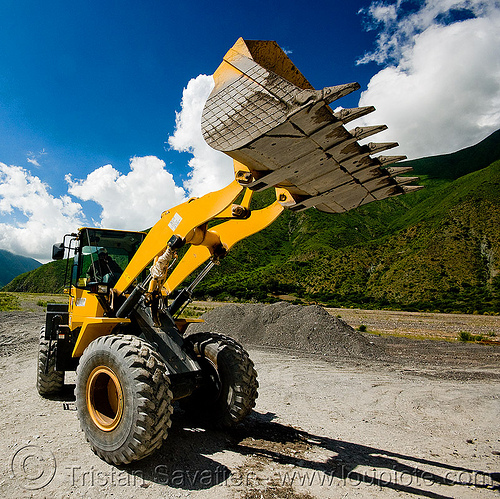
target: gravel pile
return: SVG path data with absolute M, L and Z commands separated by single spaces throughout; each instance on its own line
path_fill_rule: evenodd
M 255 304 L 230 304 L 218 307 L 206 313 L 201 317 L 206 322 L 189 325 L 188 334 L 205 331 L 219 332 L 235 339 L 246 346 L 267 346 L 290 349 L 308 353 L 319 353 L 329 356 L 339 356 L 372 357 L 376 347 L 363 336 L 341 319 L 332 316 L 321 307 L 314 305 L 307 306 L 293 305 L 286 302 L 279 302 L 271 305 Z

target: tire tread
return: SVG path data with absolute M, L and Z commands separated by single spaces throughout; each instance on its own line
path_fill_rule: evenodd
M 49 397 L 61 393 L 64 387 L 64 371 L 56 371 L 55 369 L 57 346 L 57 341 L 48 342 L 50 341 L 45 339 L 45 326 L 43 326 L 40 331 L 39 345 L 37 365 L 37 375 L 36 384 L 38 393 L 43 397 Z M 48 358 L 48 370 L 45 372 L 46 363 Z
M 80 414 L 85 400 L 80 400 L 81 390 L 77 390 L 77 405 L 81 426 L 93 451 L 102 459 L 112 464 L 127 464 L 135 460 L 143 459 L 159 448 L 167 436 L 171 424 L 172 406 L 172 396 L 167 370 L 161 358 L 152 345 L 147 342 L 132 335 L 108 335 L 99 337 L 88 346 L 83 355 L 87 358 L 104 349 L 109 349 L 122 363 L 125 370 L 130 373 L 138 405 L 133 430 L 120 449 L 114 451 L 102 450 L 86 436 L 89 430 Z M 83 362 L 81 360 L 77 370 L 77 381 L 81 371 Z

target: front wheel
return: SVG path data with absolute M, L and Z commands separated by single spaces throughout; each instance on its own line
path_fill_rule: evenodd
M 237 342 L 231 338 L 217 333 L 198 333 L 187 337 L 186 341 L 202 366 L 207 382 L 184 401 L 184 407 L 197 415 L 205 421 L 209 421 L 220 427 L 233 427 L 243 420 L 253 408 L 258 394 L 258 386 L 257 375 L 254 365 L 245 349 Z
M 161 446 L 171 424 L 172 398 L 167 370 L 160 356 L 151 344 L 132 335 L 108 335 L 102 336 L 91 342 L 82 355 L 77 369 L 76 390 L 76 404 L 81 427 L 93 451 L 106 462 L 118 465 L 141 459 L 149 455 Z

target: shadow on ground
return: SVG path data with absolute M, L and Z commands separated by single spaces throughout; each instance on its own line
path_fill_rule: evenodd
M 308 494 L 293 493 L 293 486 L 310 487 L 314 485 L 333 487 L 344 486 L 359 487 L 364 484 L 429 498 L 450 498 L 455 496 L 454 487 L 470 487 L 500 490 L 500 473 L 489 473 L 447 464 L 443 462 L 415 457 L 382 449 L 316 435 L 274 421 L 275 415 L 271 413 L 264 414 L 255 412 L 238 428 L 228 431 L 221 431 L 202 427 L 177 412 L 168 438 L 161 449 L 150 458 L 119 468 L 126 472 L 157 483 L 184 490 L 198 490 L 209 489 L 220 484 L 246 489 L 246 499 L 254 496 L 252 491 L 273 490 L 273 497 L 313 497 Z M 244 465 L 231 469 L 210 456 L 226 450 L 244 457 Z M 266 469 L 281 470 L 265 477 Z M 324 457 L 310 458 L 315 455 Z

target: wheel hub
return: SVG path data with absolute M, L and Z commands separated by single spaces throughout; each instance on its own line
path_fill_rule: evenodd
M 91 373 L 88 379 L 86 387 L 86 401 L 90 416 L 97 427 L 104 431 L 111 431 L 117 427 L 121 419 L 123 412 L 123 393 L 121 385 L 115 373 L 108 366 L 97 366 Z

